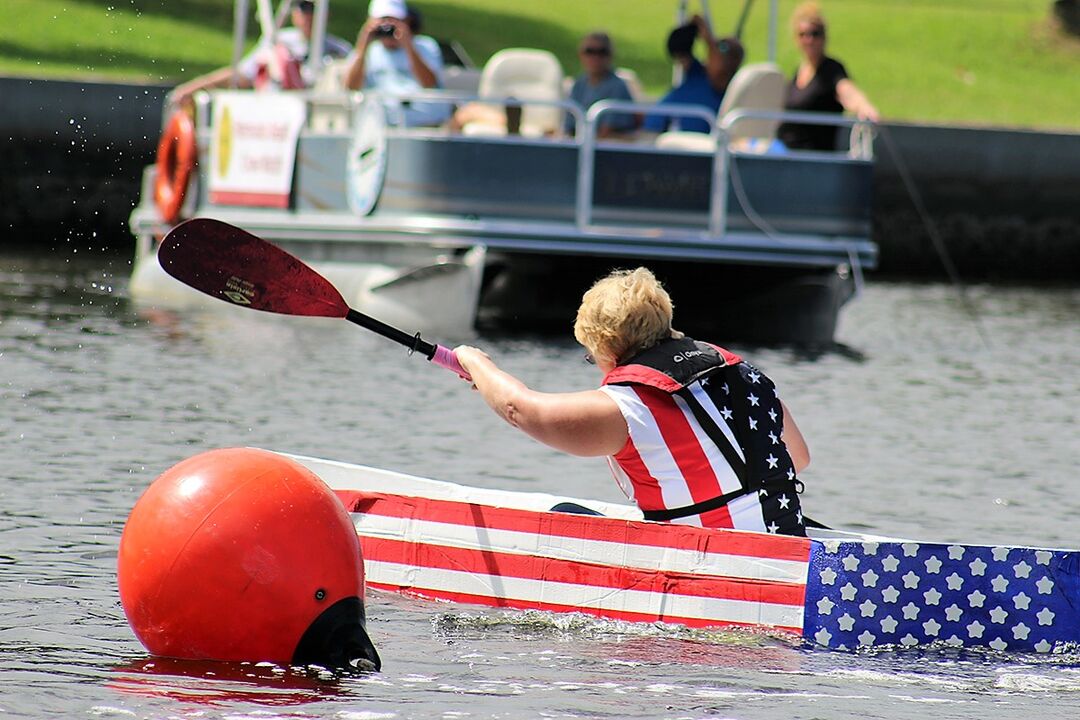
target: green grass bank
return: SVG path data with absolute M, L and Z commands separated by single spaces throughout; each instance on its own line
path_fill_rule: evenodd
M 1051 0 L 823 0 L 822 7 L 829 25 L 829 53 L 841 60 L 888 120 L 1080 130 L 1080 38 L 1067 36 L 1054 19 Z M 226 63 L 231 53 L 232 1 L 226 0 L 5 0 L 8 22 L 0 26 L 0 74 L 177 83 Z M 678 3 L 673 0 L 548 0 L 526 3 L 503 0 L 417 0 L 428 34 L 459 40 L 479 65 L 500 48 L 516 46 L 548 48 L 557 54 L 569 74 L 578 71 L 574 48 L 582 32 L 605 28 L 615 39 L 618 63 L 635 69 L 652 95 L 665 90 L 670 73 L 663 45 Z M 335 0 L 331 7 L 330 31 L 352 41 L 366 14 L 367 0 Z M 749 62 L 767 59 L 767 0 L 754 2 L 744 35 Z M 780 1 L 779 62 L 787 75 L 799 61 L 787 22 L 796 0 Z M 742 0 L 717 0 L 710 4 L 717 34 L 731 32 L 742 8 Z M 250 21 L 252 43 L 256 40 L 255 21 Z

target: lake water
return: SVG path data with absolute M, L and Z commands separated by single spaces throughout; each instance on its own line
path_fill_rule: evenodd
M 126 624 L 116 591 L 115 553 L 126 516 L 144 488 L 164 469 L 205 449 L 248 445 L 369 464 L 462 483 L 620 500 L 602 461 L 561 457 L 504 426 L 461 381 L 384 340 L 342 321 L 283 318 L 221 306 L 221 312 L 177 315 L 136 309 L 126 298 L 127 258 L 1 251 L 0 260 L 0 709 L 1 717 L 292 718 L 818 718 L 1019 718 L 1080 717 L 1080 652 L 1045 656 L 943 651 L 828 652 L 806 648 L 787 637 L 725 631 L 701 631 L 440 604 L 372 591 L 367 599 L 369 630 L 385 662 L 381 674 L 322 678 L 299 670 L 150 660 Z M 981 331 L 949 285 L 878 282 L 872 276 L 866 292 L 842 315 L 838 350 L 814 356 L 732 345 L 775 379 L 810 443 L 813 459 L 803 501 L 809 515 L 834 526 L 918 539 L 1080 547 L 1076 400 L 1080 395 L 1080 290 L 977 286 L 968 291 Z M 594 387 L 598 378 L 571 340 L 476 338 L 508 369 L 542 390 Z

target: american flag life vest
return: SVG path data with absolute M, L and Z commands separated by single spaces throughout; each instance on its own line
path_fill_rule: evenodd
M 608 461 L 621 487 L 638 504 L 647 519 L 702 526 L 732 528 L 802 536 L 806 535 L 797 489 L 800 484 L 782 436 L 783 409 L 772 380 L 733 353 L 716 346 L 687 338 L 662 341 L 609 372 L 600 389 L 616 401 L 627 423 L 630 435 L 625 446 Z

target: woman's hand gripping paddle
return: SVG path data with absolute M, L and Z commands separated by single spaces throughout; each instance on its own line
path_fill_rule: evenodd
M 326 279 L 296 257 L 262 239 L 228 223 L 206 218 L 195 218 L 179 224 L 164 237 L 158 251 L 159 263 L 168 274 L 201 292 L 236 305 L 278 314 L 344 318 L 422 354 L 437 365 L 453 371 L 466 380 L 472 380 L 449 348 L 423 341 L 419 334 L 411 335 L 348 307 L 338 290 Z

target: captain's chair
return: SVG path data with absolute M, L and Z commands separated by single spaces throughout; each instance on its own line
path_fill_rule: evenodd
M 778 66 L 773 63 L 754 63 L 741 68 L 732 79 L 718 113 L 718 123 L 730 112 L 736 110 L 747 110 L 777 112 L 783 111 L 785 94 L 787 82 Z M 738 146 L 758 142 L 765 148 L 775 137 L 780 120 L 749 118 L 740 121 L 731 126 L 728 132 L 729 142 Z
M 732 77 L 717 115 L 717 123 L 721 122 L 726 114 L 735 110 L 754 110 L 779 112 L 783 110 L 786 81 L 779 68 L 774 63 L 755 63 L 744 66 Z M 775 136 L 779 120 L 743 119 L 729 128 L 729 143 L 741 149 L 757 147 L 765 148 Z M 675 131 L 663 133 L 657 137 L 656 147 L 704 151 L 711 152 L 714 148 L 711 137 L 701 133 Z
M 511 97 L 524 101 L 535 100 L 556 102 L 562 99 L 563 70 L 555 55 L 545 50 L 518 48 L 509 48 L 495 53 L 485 65 L 480 77 L 479 94 L 481 98 L 504 98 Z M 563 110 L 557 106 L 535 105 L 526 103 L 522 106 L 520 131 L 523 136 L 536 137 L 558 132 L 561 127 Z M 463 133 L 469 135 L 502 135 L 506 133 L 506 125 L 486 122 L 482 119 L 466 123 L 462 129 Z M 492 106 L 493 110 L 502 110 L 501 106 Z

